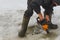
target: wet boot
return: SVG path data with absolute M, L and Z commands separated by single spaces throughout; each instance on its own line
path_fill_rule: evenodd
M 58 27 L 58 25 L 54 24 L 53 25 L 50 21 L 48 24 L 49 25 L 49 29 L 57 29 Z
M 28 17 L 23 17 L 22 28 L 18 35 L 20 37 L 24 37 L 27 30 L 27 28 L 30 18 Z

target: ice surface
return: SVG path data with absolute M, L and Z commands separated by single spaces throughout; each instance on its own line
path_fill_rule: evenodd
M 22 22 L 24 12 L 26 9 L 27 5 L 26 1 L 27 3 L 27 0 L 0 0 L 0 40 L 60 40 L 60 27 L 56 30 L 53 31 L 52 34 L 47 36 L 47 35 L 42 34 L 34 35 L 30 35 L 32 34 L 27 35 L 27 37 L 23 38 L 19 38 L 18 35 L 18 31 L 20 30 Z M 52 17 L 52 21 L 54 24 L 58 24 L 59 27 L 60 25 L 60 7 L 58 6 L 59 7 L 55 7 L 54 10 L 54 15 Z M 37 14 L 35 12 L 33 16 L 32 16 L 28 26 L 30 26 L 35 25 L 36 21 Z M 43 8 L 42 11 L 44 11 Z M 20 25 L 19 26 L 19 24 L 20 24 Z

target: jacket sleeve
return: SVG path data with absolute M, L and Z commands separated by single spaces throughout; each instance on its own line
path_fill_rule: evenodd
M 43 2 L 43 0 L 28 0 L 27 5 L 28 3 L 28 8 L 30 8 L 34 10 L 37 14 L 41 12 L 40 4 L 41 6 Z

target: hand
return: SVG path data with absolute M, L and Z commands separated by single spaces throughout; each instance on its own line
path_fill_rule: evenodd
M 49 16 L 47 14 L 45 18 L 47 22 L 50 21 Z
M 39 13 L 38 16 L 41 22 L 43 19 L 44 19 L 41 13 Z

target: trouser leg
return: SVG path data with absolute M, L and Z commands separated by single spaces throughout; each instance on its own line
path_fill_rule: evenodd
M 23 18 L 22 24 L 22 28 L 18 35 L 20 36 L 18 37 L 24 37 L 26 33 L 28 24 L 31 16 L 33 15 L 33 9 L 29 7 L 25 12 Z

